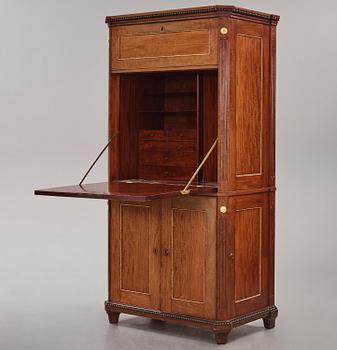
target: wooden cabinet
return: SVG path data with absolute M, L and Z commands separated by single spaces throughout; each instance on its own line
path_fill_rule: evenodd
M 111 323 L 117 323 L 119 314 L 126 313 L 207 329 L 215 334 L 216 343 L 225 343 L 230 329 L 261 318 L 266 328 L 274 328 L 277 309 L 274 302 L 275 150 L 275 86 L 276 30 L 278 16 L 230 6 L 209 6 L 196 8 L 109 17 L 105 19 L 109 27 L 109 110 L 108 181 L 104 183 L 87 184 L 82 182 L 78 185 L 38 190 L 34 193 L 42 195 L 102 199 L 109 202 L 109 295 L 104 307 Z

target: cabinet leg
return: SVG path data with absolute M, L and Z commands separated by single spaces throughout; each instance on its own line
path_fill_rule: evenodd
M 227 342 L 228 335 L 230 331 L 228 331 L 219 333 L 218 332 L 214 333 L 215 340 L 216 344 L 226 344 Z
M 270 313 L 268 316 L 263 318 L 264 327 L 267 329 L 273 329 L 275 326 L 275 320 L 278 314 L 278 310 L 275 306 L 274 308 Z
M 108 314 L 109 323 L 111 324 L 115 324 L 118 323 L 120 313 L 116 312 L 111 312 L 111 310 Z
M 276 317 L 265 317 L 267 318 L 263 318 L 263 323 L 265 328 L 267 329 L 271 329 L 275 327 L 275 321 Z

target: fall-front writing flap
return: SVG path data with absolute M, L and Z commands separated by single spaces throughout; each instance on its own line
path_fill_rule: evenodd
M 119 180 L 121 181 L 106 182 L 68 186 L 35 190 L 35 195 L 84 198 L 113 200 L 146 201 L 165 198 L 181 196 L 182 184 L 178 184 L 139 180 Z M 202 184 L 204 185 L 193 185 L 189 186 L 190 194 L 194 194 L 208 192 L 216 192 L 216 186 Z

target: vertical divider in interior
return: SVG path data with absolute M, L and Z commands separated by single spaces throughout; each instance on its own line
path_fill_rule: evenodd
M 137 80 L 132 74 L 122 74 L 120 80 L 120 104 L 119 123 L 120 127 L 119 142 L 119 160 L 120 168 L 119 179 L 125 179 L 137 177 L 137 143 L 133 142 L 129 142 L 129 140 L 135 140 L 137 136 L 136 100 Z
M 203 157 L 206 153 L 209 148 L 210 148 L 217 137 L 217 71 L 213 70 L 203 71 L 203 133 L 204 137 L 203 142 Z M 205 164 L 203 168 L 204 181 L 209 182 L 217 182 L 217 146 Z

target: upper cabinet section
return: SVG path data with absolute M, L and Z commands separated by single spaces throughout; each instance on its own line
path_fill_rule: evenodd
M 216 24 L 215 20 L 188 20 L 190 21 L 168 22 L 161 22 L 153 24 L 145 24 L 129 26 L 120 26 L 113 29 L 110 34 L 111 46 L 110 44 L 111 66 L 111 71 L 131 70 L 154 69 L 183 66 L 198 67 L 215 67 L 217 63 L 217 48 L 216 41 L 217 37 Z
M 218 63 L 218 38 L 221 25 L 218 18 L 231 18 L 267 24 L 276 25 L 278 20 L 278 16 L 230 6 L 209 6 L 203 7 L 125 15 L 107 17 L 106 22 L 110 28 L 110 71 L 114 72 L 151 71 L 185 69 L 203 69 L 216 68 Z

